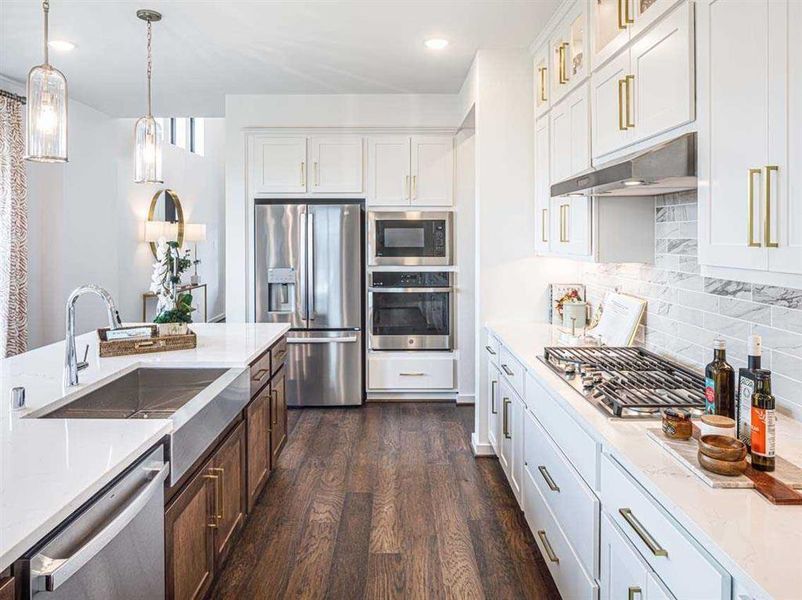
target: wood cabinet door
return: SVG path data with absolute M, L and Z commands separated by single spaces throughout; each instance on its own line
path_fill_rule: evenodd
M 15 592 L 15 577 L 0 577 L 0 600 L 15 600 L 16 595 Z
M 534 143 L 534 190 L 536 231 L 535 236 L 535 251 L 543 255 L 549 251 L 550 190 L 549 149 L 550 141 L 549 137 L 550 125 L 548 115 L 535 120 Z
M 270 472 L 271 447 L 270 442 L 270 416 L 272 399 L 270 391 L 270 386 L 266 386 L 249 405 L 246 410 L 247 436 L 247 508 L 250 513 L 268 477 Z
M 286 441 L 287 433 L 287 413 L 286 394 L 285 371 L 283 370 L 276 375 L 271 383 L 271 395 L 272 399 L 271 416 L 271 468 L 275 468 L 278 457 Z
M 215 565 L 214 556 L 214 529 L 217 525 L 215 516 L 212 512 L 215 480 L 207 465 L 191 480 L 185 486 L 183 490 L 168 507 L 165 514 L 166 560 L 166 595 L 169 600 L 194 600 L 204 598 L 209 590 L 214 574 Z
M 309 189 L 311 193 L 361 193 L 363 189 L 363 138 L 356 136 L 337 136 L 335 137 L 312 137 L 309 141 L 310 160 L 311 166 Z
M 245 511 L 245 460 L 246 454 L 245 423 L 240 423 L 222 444 L 213 457 L 211 471 L 216 477 L 215 509 L 217 517 L 217 526 L 214 531 L 215 559 L 217 565 L 221 565 L 230 550 L 233 541 L 244 523 Z
M 453 202 L 453 179 L 454 175 L 453 156 L 453 138 L 449 136 L 413 136 L 411 140 L 411 182 L 410 197 L 412 205 L 427 206 L 451 206 Z
M 405 206 L 410 204 L 410 189 L 411 185 L 410 168 L 410 139 L 406 136 L 381 136 L 368 138 L 368 197 L 367 201 L 369 205 L 388 206 L 398 205 Z
M 306 138 L 298 136 L 256 136 L 253 142 L 253 153 L 251 157 L 251 189 L 254 194 L 305 193 L 307 188 Z

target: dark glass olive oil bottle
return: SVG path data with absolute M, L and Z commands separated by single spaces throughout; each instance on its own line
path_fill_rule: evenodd
M 738 438 L 749 447 L 751 443 L 751 435 L 750 431 L 751 421 L 752 396 L 754 392 L 756 379 L 755 374 L 761 367 L 762 343 L 760 335 L 751 335 L 748 341 L 747 367 L 738 369 L 738 400 L 737 407 L 738 417 L 737 422 Z
M 724 340 L 716 339 L 713 344 L 714 352 L 714 360 L 705 367 L 705 388 L 706 404 L 705 409 L 706 413 L 726 416 L 735 419 L 735 373 L 733 367 L 726 362 L 726 344 Z
M 775 467 L 776 422 L 775 399 L 771 392 L 771 373 L 766 370 L 758 370 L 756 373 L 755 390 L 752 396 L 751 421 L 751 462 L 754 469 L 762 471 L 774 471 Z

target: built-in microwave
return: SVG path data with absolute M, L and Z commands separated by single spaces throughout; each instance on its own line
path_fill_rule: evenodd
M 377 212 L 371 211 L 368 215 L 368 236 L 369 264 L 379 266 L 388 265 L 411 266 L 447 266 L 452 264 L 452 233 L 453 213 L 445 211 L 440 212 L 418 211 Z

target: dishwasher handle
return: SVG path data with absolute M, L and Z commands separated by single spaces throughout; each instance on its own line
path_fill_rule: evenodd
M 355 343 L 359 339 L 355 336 L 335 337 L 291 337 L 286 340 L 287 344 L 313 344 L 336 343 Z
M 165 481 L 169 473 L 170 465 L 166 462 L 161 468 L 147 469 L 155 473 L 152 479 L 138 495 L 104 527 L 97 534 L 84 544 L 73 554 L 66 558 L 52 558 L 40 553 L 31 558 L 31 577 L 34 581 L 33 588 L 37 591 L 53 592 L 81 569 L 130 524 L 133 519 L 141 512 Z

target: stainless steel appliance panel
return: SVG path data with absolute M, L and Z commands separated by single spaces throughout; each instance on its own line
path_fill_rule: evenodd
M 306 233 L 308 228 L 307 219 L 307 206 L 303 204 L 270 204 L 255 206 L 255 316 L 257 322 L 275 322 L 290 323 L 292 327 L 303 328 L 307 326 L 306 302 L 307 298 L 307 253 Z
M 447 266 L 452 264 L 452 247 L 453 213 L 448 211 L 371 211 L 368 215 L 368 245 L 369 265 L 376 266 Z
M 158 600 L 165 596 L 164 573 L 164 485 L 170 466 L 163 459 L 163 450 L 160 446 L 138 464 L 44 545 L 34 550 L 15 565 L 15 572 L 26 573 L 22 588 L 22 598 L 44 600 L 127 600 L 143 598 Z
M 291 331 L 288 336 L 288 353 L 286 386 L 287 402 L 289 406 L 335 406 L 358 405 L 362 403 L 363 376 L 362 345 L 362 333 L 358 331 Z
M 361 301 L 362 297 L 361 282 L 362 259 L 361 230 L 361 207 L 357 204 L 309 204 L 307 210 L 308 236 L 308 270 L 309 276 L 308 325 L 309 329 L 356 329 L 361 327 Z

